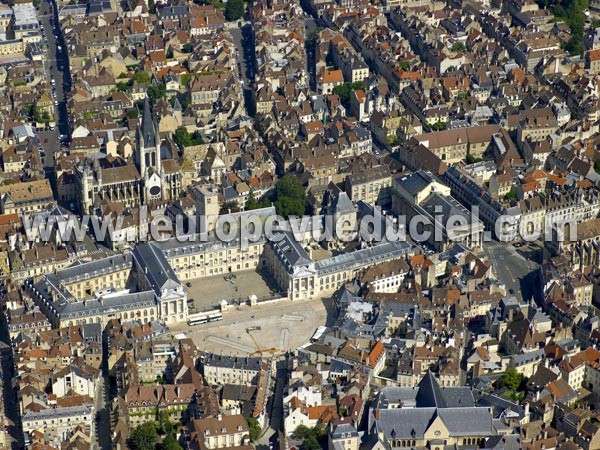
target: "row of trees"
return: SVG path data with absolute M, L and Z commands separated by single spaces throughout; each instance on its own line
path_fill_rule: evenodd
M 589 0 L 538 0 L 541 6 L 551 9 L 552 13 L 559 19 L 570 25 L 571 37 L 564 48 L 572 55 L 578 55 L 582 54 L 584 47 L 583 42 L 586 18 L 585 12 L 589 6 Z
M 43 123 L 47 125 L 52 119 L 51 115 L 44 109 L 37 107 L 34 103 L 29 105 L 25 106 L 25 113 L 29 119 L 38 123 Z

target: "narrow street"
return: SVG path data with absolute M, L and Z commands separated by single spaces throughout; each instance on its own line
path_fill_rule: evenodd
M 111 408 L 113 392 L 111 392 L 109 378 L 107 354 L 108 356 L 108 348 L 107 339 L 103 332 L 102 347 L 102 355 L 101 374 L 99 378 L 96 394 L 94 399 L 96 416 L 93 424 L 92 437 L 92 450 L 108 450 L 112 448 L 110 412 Z
M 257 449 L 265 448 L 269 448 L 270 444 L 274 444 L 272 448 L 278 448 L 275 444 L 279 436 L 279 432 L 283 432 L 283 424 L 282 420 L 283 414 L 283 398 L 288 376 L 287 369 L 287 360 L 283 359 L 276 362 L 276 366 L 275 385 L 273 390 L 273 394 L 270 398 L 267 407 L 269 411 L 269 426 L 263 433 L 257 444 Z
M 306 69 L 309 76 L 309 82 L 311 90 L 315 91 L 317 90 L 316 69 L 316 53 L 317 31 L 318 29 L 315 20 L 311 17 L 307 17 L 305 20 L 305 34 L 306 38 L 305 43 L 305 47 L 307 55 L 306 60 Z
M 253 87 L 257 64 L 256 65 L 255 44 L 254 35 L 251 24 L 247 24 L 240 28 L 236 27 L 230 29 L 237 51 L 238 69 L 240 74 L 240 78 L 243 84 L 242 87 L 244 94 L 244 99 L 247 113 L 253 117 L 255 113 L 255 106 L 254 89 Z
M 58 12 L 53 1 L 46 0 L 42 0 L 38 13 L 38 16 L 45 33 L 48 52 L 48 57 L 44 60 L 44 65 L 49 81 L 55 80 L 55 85 L 53 88 L 53 97 L 58 103 L 56 106 L 56 118 L 58 134 L 65 135 L 70 135 L 70 126 L 68 116 L 67 103 L 67 95 L 71 88 L 71 79 L 68 55 L 66 47 L 58 21 Z M 49 147 L 48 150 L 55 149 Z M 50 144 L 50 138 L 47 143 Z
M 0 325 L 0 356 L 1 372 L 3 383 L 2 396 L 3 394 L 4 413 L 9 424 L 6 428 L 7 439 L 11 449 L 22 449 L 24 446 L 19 407 L 16 390 L 13 386 L 14 364 L 13 354 L 5 320 L 3 316 Z
M 109 386 L 108 375 L 103 372 L 99 379 L 99 384 L 97 388 L 95 399 L 95 405 L 96 417 L 93 425 L 92 440 L 92 450 L 101 449 L 111 449 L 110 412 L 110 403 L 106 402 Z

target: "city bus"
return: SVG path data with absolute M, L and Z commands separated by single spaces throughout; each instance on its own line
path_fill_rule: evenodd
M 208 321 L 209 321 L 207 316 L 200 316 L 202 317 L 198 317 L 191 319 L 189 319 L 187 323 L 188 323 L 189 326 L 194 326 L 196 325 L 208 323 Z
M 215 313 L 212 313 L 191 318 L 187 322 L 189 326 L 193 326 L 217 321 L 222 320 L 223 318 L 222 314 L 219 312 Z
M 223 319 L 223 317 L 221 313 L 214 313 L 208 315 L 208 321 L 211 322 L 218 321 Z

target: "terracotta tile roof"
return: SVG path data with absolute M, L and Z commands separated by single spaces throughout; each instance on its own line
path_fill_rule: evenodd
M 323 69 L 322 73 L 321 74 L 322 83 L 326 84 L 333 83 L 343 83 L 344 79 L 343 78 L 343 74 L 341 70 L 331 70 Z
M 385 350 L 383 343 L 379 340 L 373 347 L 370 352 L 368 356 L 368 361 L 369 365 L 371 368 L 375 367 L 377 363 L 383 354 L 384 354 Z

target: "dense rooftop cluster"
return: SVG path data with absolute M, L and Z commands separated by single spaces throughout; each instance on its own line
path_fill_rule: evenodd
M 600 193 L 600 2 L 512 0 L 403 0 L 107 1 L 19 0 L 0 7 L 0 299 L 2 310 L 0 357 L 0 447 L 17 449 L 252 450 L 256 448 L 317 450 L 454 449 L 600 450 Z M 283 218 L 269 234 L 223 240 L 216 217 L 225 216 L 234 224 L 267 224 L 276 214 Z M 155 233 L 158 218 L 184 236 Z M 421 229 L 408 229 L 415 218 L 426 219 Z M 431 233 L 419 240 L 415 231 Z

